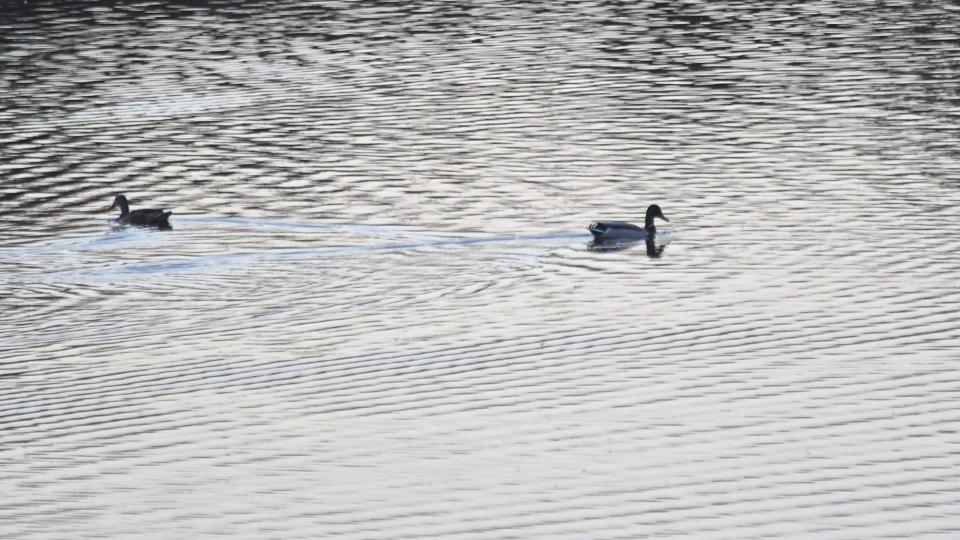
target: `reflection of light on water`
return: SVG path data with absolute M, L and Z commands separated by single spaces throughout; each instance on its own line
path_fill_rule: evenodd
M 249 92 L 223 92 L 212 95 L 165 95 L 162 100 L 150 101 L 126 101 L 122 104 L 87 109 L 61 117 L 39 120 L 28 120 L 20 124 L 20 129 L 35 130 L 52 127 L 75 126 L 86 128 L 92 126 L 131 123 L 140 123 L 152 120 L 160 120 L 172 117 L 244 107 L 254 105 L 261 98 Z
M 479 5 L 260 3 L 225 1 L 214 5 L 161 3 L 106 7 L 49 2 L 0 12 L 5 41 L 0 134 L 0 444 L 6 490 L 0 513 L 0 537 L 128 537 L 232 536 L 408 538 L 595 537 L 922 536 L 949 535 L 960 517 L 947 473 L 955 470 L 959 234 L 955 102 L 951 43 L 928 39 L 952 14 L 942 6 L 774 5 L 688 3 L 680 13 L 665 3 L 614 3 L 560 11 L 524 3 Z M 604 253 L 591 248 L 586 226 L 593 218 L 638 221 L 653 201 L 676 223 L 659 231 L 666 250 L 652 259 L 644 242 Z M 115 192 L 174 211 L 172 232 L 112 227 L 104 210 Z

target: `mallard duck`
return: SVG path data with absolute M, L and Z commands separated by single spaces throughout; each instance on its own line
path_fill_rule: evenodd
M 163 228 L 170 228 L 168 219 L 172 212 L 161 209 L 141 209 L 130 211 L 128 202 L 124 195 L 120 194 L 115 197 L 112 206 L 107 210 L 112 210 L 119 206 L 121 211 L 117 221 L 123 225 L 130 225 L 147 226 Z
M 644 226 L 642 227 L 623 221 L 600 221 L 589 224 L 588 230 L 594 235 L 594 240 L 598 242 L 643 240 L 647 238 L 651 238 L 657 233 L 654 224 L 654 219 L 659 218 L 669 222 L 658 205 L 654 204 L 648 207 L 645 218 Z

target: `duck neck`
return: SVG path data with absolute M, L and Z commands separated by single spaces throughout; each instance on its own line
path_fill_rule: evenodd
M 654 223 L 654 215 L 648 212 L 645 217 L 645 224 L 644 228 L 651 233 L 656 231 Z
M 121 209 L 120 217 L 124 217 L 129 214 L 129 207 L 128 202 L 124 199 L 118 199 L 117 204 Z

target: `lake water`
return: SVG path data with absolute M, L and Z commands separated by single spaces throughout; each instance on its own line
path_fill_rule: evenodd
M 0 57 L 0 538 L 625 538 L 685 536 L 704 538 L 957 538 L 960 528 L 960 10 L 945 3 L 615 2 L 31 2 L 2 3 Z M 594 250 L 586 227 L 593 219 L 639 220 L 654 201 L 668 216 L 650 253 L 644 244 Z M 116 193 L 125 193 L 134 208 L 170 207 L 172 231 L 117 227 L 107 209 Z

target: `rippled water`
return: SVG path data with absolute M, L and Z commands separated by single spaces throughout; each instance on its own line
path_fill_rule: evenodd
M 544 537 L 954 537 L 960 533 L 960 315 L 959 10 L 937 3 L 535 3 L 221 2 L 24 2 L 3 4 L 0 35 L 0 458 L 3 473 L 2 538 L 183 537 L 313 538 Z M 594 250 L 585 227 L 592 219 L 641 219 L 653 201 L 671 218 L 650 254 L 644 245 Z M 173 208 L 171 231 L 115 227 L 106 209 L 120 191 L 137 207 Z

